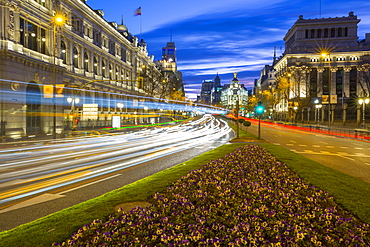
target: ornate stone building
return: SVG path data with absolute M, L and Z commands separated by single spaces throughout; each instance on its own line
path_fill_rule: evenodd
M 274 75 L 277 82 L 274 92 L 275 101 L 270 107 L 274 110 L 278 119 L 290 119 L 295 118 L 296 121 L 309 122 L 326 121 L 327 124 L 355 122 L 359 124 L 361 117 L 361 107 L 357 102 L 358 97 L 369 97 L 370 83 L 369 79 L 370 57 L 370 34 L 366 34 L 366 38 L 358 41 L 357 30 L 357 24 L 361 21 L 351 11 L 348 16 L 335 18 L 305 19 L 301 15 L 284 37 L 285 45 L 285 53 L 273 64 Z
M 224 87 L 221 92 L 221 102 L 223 107 L 227 109 L 235 109 L 237 104 L 237 101 L 239 101 L 239 107 L 246 106 L 248 102 L 248 92 L 244 85 L 240 83 L 237 77 L 237 73 L 234 73 L 234 77 L 231 82 L 231 84 L 228 84 L 224 85 Z
M 138 80 L 146 69 L 145 74 L 153 80 L 162 81 L 161 73 L 154 61 L 152 56 L 148 55 L 146 43 L 131 34 L 125 25 L 105 21 L 103 10 L 92 10 L 85 1 L 79 0 L 60 1 L 56 0 L 0 0 L 0 14 L 1 18 L 0 27 L 0 87 L 1 135 L 4 136 L 17 131 L 22 134 L 29 134 L 62 132 L 66 125 L 72 104 L 81 110 L 83 104 L 95 104 L 100 115 L 100 119 L 110 120 L 112 112 L 139 110 L 145 99 L 136 99 L 128 95 L 141 95 L 156 94 L 156 90 L 151 89 L 148 80 Z M 58 15 L 62 16 L 61 23 L 56 20 Z M 74 100 L 77 94 L 80 98 L 79 103 Z

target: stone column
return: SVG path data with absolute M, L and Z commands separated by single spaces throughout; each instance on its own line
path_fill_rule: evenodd
M 318 68 L 317 71 L 318 71 L 317 80 L 317 97 L 321 97 L 323 93 L 323 75 L 322 75 L 324 71 L 324 68 Z
M 358 104 L 357 105 L 357 110 L 356 108 L 357 112 L 356 110 L 357 114 L 357 122 L 356 120 L 357 126 L 360 126 L 361 122 L 361 109 L 362 105 Z
M 349 104 L 345 103 L 343 105 L 343 126 L 346 122 L 347 114 L 347 109 L 348 105 Z

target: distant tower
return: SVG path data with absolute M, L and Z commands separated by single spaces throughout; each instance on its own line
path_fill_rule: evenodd
M 162 59 L 171 62 L 176 62 L 176 50 L 175 43 L 173 42 L 167 42 L 166 47 L 163 47 L 162 50 Z

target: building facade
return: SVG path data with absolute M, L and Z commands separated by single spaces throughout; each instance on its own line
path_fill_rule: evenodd
M 185 93 L 182 80 L 182 73 L 177 70 L 177 62 L 176 47 L 175 42 L 167 42 L 166 46 L 162 48 L 162 59 L 156 62 L 157 65 L 162 72 L 163 76 L 161 85 L 159 85 L 161 89 L 161 94 L 157 97 L 164 98 L 171 98 L 177 100 L 185 100 Z
M 221 93 L 223 89 L 223 87 L 221 84 L 221 80 L 218 73 L 214 79 L 215 80 L 203 80 L 200 95 L 197 100 L 199 102 L 206 104 L 217 106 L 221 104 Z
M 271 90 L 275 100 L 269 106 L 275 113 L 276 118 L 282 120 L 291 120 L 310 123 L 319 122 L 330 124 L 339 124 L 355 123 L 359 125 L 362 118 L 368 111 L 358 103 L 358 99 L 369 97 L 370 83 L 369 79 L 370 57 L 370 34 L 366 34 L 366 39 L 359 40 L 357 33 L 359 20 L 351 11 L 348 16 L 335 18 L 305 19 L 301 15 L 284 37 L 285 45 L 285 53 L 274 62 L 272 70 L 276 83 Z
M 238 100 L 240 107 L 245 106 L 248 104 L 248 91 L 244 86 L 244 85 L 240 83 L 237 77 L 237 73 L 234 73 L 234 77 L 231 82 L 231 84 L 228 84 L 224 85 L 224 87 L 221 92 L 221 102 L 223 107 L 227 109 L 236 109 L 237 103 Z
M 131 95 L 153 95 L 161 93 L 152 88 L 152 81 L 162 81 L 163 77 L 153 57 L 148 54 L 146 43 L 131 34 L 125 25 L 105 21 L 103 10 L 92 10 L 85 1 L 77 0 L 64 1 L 54 0 L 0 0 L 0 7 L 0 70 L 1 136 L 19 131 L 23 134 L 50 133 L 61 132 L 65 129 L 71 109 L 81 110 L 83 104 L 95 104 L 98 112 L 104 114 L 100 119 L 110 120 L 111 112 L 128 111 L 132 108 L 138 109 L 146 99 L 133 99 Z M 62 23 L 57 23 L 56 16 L 62 16 Z

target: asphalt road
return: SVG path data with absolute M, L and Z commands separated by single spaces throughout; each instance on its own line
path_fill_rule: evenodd
M 4 152 L 0 164 L 0 231 L 8 230 L 65 208 L 85 201 L 126 185 L 183 162 L 228 142 L 231 138 L 233 133 L 224 129 L 225 125 L 212 119 L 208 119 L 194 124 L 182 126 L 181 129 L 171 128 L 154 131 L 142 131 L 136 134 L 126 143 L 121 140 L 117 143 L 113 142 L 120 136 L 100 142 L 95 139 L 89 138 L 87 142 L 78 142 L 70 144 L 63 142 L 55 150 L 55 145 L 38 145 L 36 151 Z M 186 133 L 185 137 L 177 133 Z M 98 172 L 99 176 L 90 176 Z M 82 177 L 90 178 L 82 181 Z
M 370 183 L 370 142 L 368 141 L 353 139 L 348 139 L 341 137 L 332 136 L 306 131 L 261 123 L 261 138 L 262 138 L 271 143 L 282 146 L 318 162 L 324 165 L 360 179 L 366 182 Z M 247 130 L 256 135 L 257 135 L 257 124 L 253 123 Z

